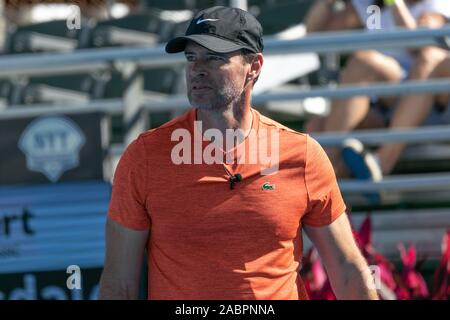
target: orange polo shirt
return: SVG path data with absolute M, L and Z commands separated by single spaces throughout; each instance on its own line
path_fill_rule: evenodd
M 339 190 L 332 166 L 320 145 L 308 135 L 295 132 L 253 110 L 252 130 L 256 133 L 257 140 L 261 137 L 270 146 L 277 142 L 279 154 L 277 170 L 268 175 L 263 175 L 261 161 L 239 161 L 251 142 L 248 137 L 237 147 L 230 150 L 232 163 L 194 164 L 194 146 L 190 155 L 186 149 L 182 152 L 174 152 L 191 160 L 176 165 L 173 160 L 174 150 L 179 150 L 182 135 L 173 133 L 189 133 L 191 146 L 198 138 L 198 127 L 194 125 L 197 109 L 191 109 L 186 114 L 163 125 L 142 134 L 127 148 L 120 161 L 115 173 L 108 217 L 128 228 L 138 230 L 150 230 L 148 245 L 148 285 L 149 299 L 308 299 L 303 284 L 298 272 L 301 266 L 302 252 L 302 225 L 323 226 L 330 224 L 345 211 L 345 205 Z M 230 188 L 229 177 L 239 173 L 243 179 Z M 207 141 L 200 144 L 200 150 L 204 151 L 212 143 Z M 268 132 L 278 134 L 278 141 L 270 140 Z

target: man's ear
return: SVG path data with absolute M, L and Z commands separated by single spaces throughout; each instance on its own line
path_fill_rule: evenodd
M 260 75 L 262 67 L 264 60 L 263 56 L 261 53 L 257 53 L 256 57 L 255 58 L 251 64 L 250 74 L 253 80 L 255 79 Z

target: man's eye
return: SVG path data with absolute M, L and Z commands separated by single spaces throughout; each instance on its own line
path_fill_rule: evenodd
M 208 60 L 217 61 L 223 60 L 223 58 L 219 56 L 208 56 Z
M 186 56 L 186 60 L 189 61 L 193 61 L 194 59 L 194 57 L 192 56 Z

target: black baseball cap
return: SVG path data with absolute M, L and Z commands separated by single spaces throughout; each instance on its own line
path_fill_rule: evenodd
M 175 53 L 184 51 L 187 43 L 190 40 L 212 51 L 220 53 L 226 53 L 242 49 L 246 49 L 254 53 L 258 53 L 263 51 L 262 27 L 256 18 L 251 14 L 241 9 L 228 7 L 216 6 L 198 12 L 191 21 L 184 36 L 174 38 L 168 42 L 165 48 L 167 53 Z

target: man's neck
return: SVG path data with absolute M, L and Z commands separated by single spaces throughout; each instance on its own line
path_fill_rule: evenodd
M 228 152 L 228 148 L 232 148 L 241 144 L 250 133 L 254 119 L 253 118 L 253 113 L 249 104 L 245 109 L 234 111 L 231 109 L 220 111 L 216 111 L 197 109 L 197 121 L 202 121 L 202 128 L 204 132 L 209 129 L 218 129 L 222 133 L 223 141 L 219 148 L 224 148 L 224 150 Z M 224 142 L 229 140 L 229 134 L 232 134 L 233 139 L 232 146 Z M 232 132 L 228 132 L 227 136 L 227 130 L 233 130 Z M 226 148 L 224 144 L 227 144 Z
M 234 145 L 240 144 L 249 134 L 253 124 L 253 113 L 251 109 L 251 95 L 252 89 L 247 83 L 246 88 L 240 98 L 230 105 L 220 109 L 213 110 L 197 109 L 197 121 L 202 121 L 202 128 L 203 132 L 209 129 L 216 129 L 220 130 L 222 137 L 227 138 L 227 130 L 238 130 L 243 134 L 239 134 L 237 140 L 234 141 Z
M 226 137 L 226 129 L 239 130 L 243 133 L 239 140 L 234 142 L 239 143 L 243 141 L 252 128 L 253 114 L 250 105 L 246 104 L 245 106 L 235 106 L 221 110 L 209 110 L 197 109 L 197 121 L 202 121 L 202 129 L 205 131 L 209 129 L 217 129 L 221 131 L 223 137 Z
M 246 109 L 236 112 L 231 109 L 220 111 L 214 111 L 197 109 L 197 121 L 201 121 L 203 132 L 209 129 L 218 129 L 222 133 L 223 141 L 227 141 L 227 130 L 233 130 L 234 141 L 232 145 L 236 146 L 242 143 L 249 134 L 252 127 L 253 119 L 253 113 L 248 105 Z M 239 129 L 239 132 L 234 131 Z
M 226 129 L 235 129 L 247 130 L 251 128 L 252 115 L 251 110 L 249 105 L 242 110 L 241 109 L 235 110 L 232 108 L 220 110 L 211 110 L 197 109 L 197 121 L 201 121 L 204 130 L 211 129 L 211 128 L 218 129 L 224 133 Z

